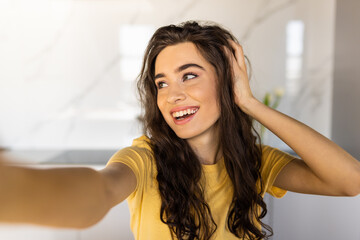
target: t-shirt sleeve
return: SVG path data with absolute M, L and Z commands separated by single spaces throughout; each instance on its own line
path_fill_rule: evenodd
M 297 158 L 292 155 L 275 148 L 266 145 L 262 146 L 262 147 L 262 159 L 261 174 L 265 191 L 277 198 L 281 198 L 285 195 L 287 191 L 283 189 L 273 186 L 274 181 L 282 169 L 291 161 Z
M 120 150 L 115 153 L 109 160 L 107 164 L 108 165 L 112 163 L 122 163 L 126 165 L 133 171 L 135 175 L 137 180 L 137 184 L 136 188 L 133 193 L 129 196 L 130 198 L 134 196 L 138 191 L 144 187 L 146 178 L 146 173 L 149 171 L 146 171 L 147 165 L 148 165 L 147 160 L 146 149 L 136 147 L 132 146 L 133 147 L 128 147 Z

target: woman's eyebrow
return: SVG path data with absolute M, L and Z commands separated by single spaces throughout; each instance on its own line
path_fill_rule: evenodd
M 197 64 L 193 63 L 188 63 L 190 64 L 185 64 L 179 67 L 178 68 L 176 71 L 176 72 L 180 72 L 190 67 L 195 67 L 199 68 L 203 70 L 205 70 L 204 67 L 201 66 Z
M 178 67 L 175 72 L 178 73 L 186 69 L 191 67 L 195 67 L 205 71 L 205 68 L 197 64 L 193 63 L 187 63 L 189 64 L 185 64 Z M 165 75 L 166 74 L 161 73 L 157 74 L 154 78 L 154 80 L 155 80 L 159 78 L 165 77 Z

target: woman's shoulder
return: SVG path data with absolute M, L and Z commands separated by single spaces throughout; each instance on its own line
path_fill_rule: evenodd
M 136 192 L 142 191 L 151 185 L 156 172 L 155 166 L 153 163 L 153 153 L 150 146 L 150 139 L 146 136 L 141 136 L 141 137 L 134 139 L 131 146 L 126 147 L 119 150 L 109 159 L 107 165 L 112 164 L 121 163 L 126 165 L 132 170 L 136 177 L 137 181 L 137 186 L 135 191 L 130 196 L 131 199 L 138 193 Z
M 274 147 L 266 145 L 261 145 L 262 153 L 261 162 L 260 175 L 261 173 L 264 189 L 265 191 L 278 198 L 283 197 L 286 192 L 285 190 L 272 186 L 277 176 L 284 167 L 296 157 L 286 152 Z
M 135 148 L 146 149 L 151 151 L 152 150 L 151 147 L 151 141 L 149 137 L 145 135 L 143 135 L 133 140 L 132 145 L 131 147 Z
M 280 150 L 279 148 L 270 146 L 268 145 L 261 145 L 262 162 L 263 161 L 268 161 L 282 159 L 292 159 L 297 157 L 291 154 L 291 153 L 284 150 Z M 260 147 L 260 145 L 256 145 L 259 147 Z
M 108 164 L 112 162 L 120 162 L 127 163 L 138 164 L 142 163 L 143 164 L 149 161 L 153 158 L 153 153 L 150 144 L 150 139 L 146 136 L 144 135 L 140 137 L 133 140 L 131 146 L 125 147 L 121 149 L 114 153 L 110 159 L 109 158 Z
M 261 168 L 260 170 L 262 175 L 266 176 L 274 174 L 277 175 L 278 172 L 287 164 L 291 161 L 297 157 L 292 155 L 291 154 L 281 150 L 278 148 L 267 145 L 261 145 L 262 154 L 261 159 Z

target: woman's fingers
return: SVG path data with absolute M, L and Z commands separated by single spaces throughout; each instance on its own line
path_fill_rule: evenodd
M 245 61 L 245 59 L 241 45 L 237 43 L 232 40 L 229 40 L 229 42 L 234 51 L 234 54 L 228 50 L 227 49 L 227 53 L 230 58 L 230 59 L 234 73 L 235 81 L 236 83 L 236 80 L 244 81 L 248 82 L 247 69 Z
M 234 76 L 233 82 L 233 86 L 235 95 L 235 101 L 237 105 L 241 108 L 243 108 L 249 99 L 253 98 L 252 92 L 250 88 L 249 83 L 245 61 L 245 59 L 241 45 L 229 39 L 229 42 L 234 52 L 234 53 L 227 49 L 226 48 L 226 53 L 228 56 L 230 61 Z
M 227 55 L 231 65 L 235 79 L 233 80 L 235 80 L 241 76 L 242 74 L 242 72 L 239 64 L 236 58 L 236 57 L 232 51 L 226 47 L 224 47 L 226 54 Z
M 246 63 L 245 64 L 245 59 L 242 46 L 241 45 L 237 43 L 232 40 L 229 40 L 229 42 L 234 50 L 235 51 L 235 55 L 236 61 L 241 70 L 245 72 L 246 74 L 247 70 Z

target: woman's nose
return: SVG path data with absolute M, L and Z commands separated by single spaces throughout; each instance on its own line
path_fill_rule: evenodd
M 168 92 L 168 96 L 167 101 L 172 104 L 174 104 L 185 99 L 186 99 L 186 95 L 181 87 L 176 85 L 172 85 L 174 86 L 168 87 L 170 88 Z

